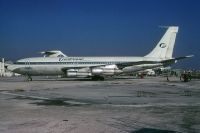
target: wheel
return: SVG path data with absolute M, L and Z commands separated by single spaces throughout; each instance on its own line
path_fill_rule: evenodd
M 104 77 L 99 77 L 100 82 L 101 81 L 104 81 Z
M 104 81 L 104 77 L 102 76 L 92 76 L 92 80 L 95 81 Z

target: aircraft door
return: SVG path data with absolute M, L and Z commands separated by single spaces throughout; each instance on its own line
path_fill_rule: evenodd
M 28 75 L 30 75 L 30 69 L 31 69 L 30 65 L 30 61 L 28 59 L 25 63 L 25 73 Z

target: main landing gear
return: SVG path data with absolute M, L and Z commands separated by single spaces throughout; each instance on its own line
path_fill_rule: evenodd
M 104 81 L 104 77 L 102 76 L 92 76 L 92 80 L 95 81 Z
M 27 81 L 32 81 L 32 77 L 29 75 L 27 75 Z

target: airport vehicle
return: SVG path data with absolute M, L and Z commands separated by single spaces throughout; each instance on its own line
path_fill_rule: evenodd
M 177 62 L 179 60 L 186 58 L 192 57 L 192 55 L 175 58 L 172 57 L 176 36 L 178 32 L 178 26 L 169 26 L 166 32 L 156 46 L 150 53 L 143 57 L 70 57 L 63 54 L 59 55 L 60 51 L 50 51 L 42 52 L 52 56 L 39 57 L 21 59 L 17 61 L 13 64 L 9 64 L 6 66 L 8 70 L 24 75 L 27 75 L 28 79 L 32 80 L 31 76 L 50 75 L 62 75 L 68 77 L 90 77 L 94 80 L 104 80 L 104 77 L 108 76 L 119 75 L 123 73 L 131 73 L 147 69 L 150 69 L 160 67 L 165 67 Z M 57 55 L 53 57 L 52 55 Z

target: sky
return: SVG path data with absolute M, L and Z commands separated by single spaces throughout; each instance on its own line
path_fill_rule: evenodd
M 181 61 L 175 66 L 176 68 L 199 69 L 200 67 L 200 30 L 199 26 L 200 22 L 200 0 L 115 0 L 0 0 L 0 58 L 4 57 L 7 60 L 12 60 L 14 61 L 21 58 L 41 56 L 37 52 L 49 50 L 60 50 L 68 56 L 144 56 L 152 50 L 163 35 L 166 29 L 159 28 L 159 26 L 179 26 L 179 32 L 177 36 L 173 57 L 177 57 L 194 54 L 194 58 Z

